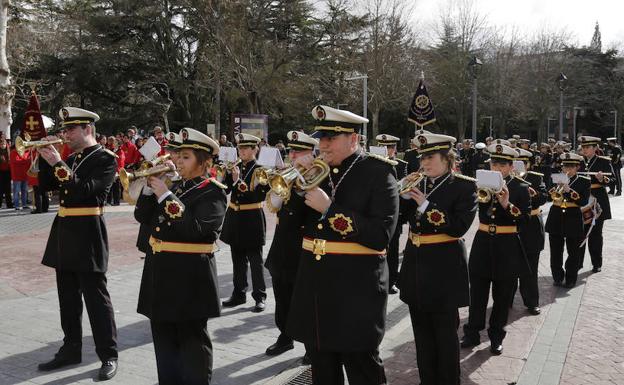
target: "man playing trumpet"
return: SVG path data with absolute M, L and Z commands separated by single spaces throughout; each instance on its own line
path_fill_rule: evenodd
M 500 172 L 505 181 L 501 191 L 492 193 L 489 202 L 481 200 L 479 204 L 479 227 L 473 242 L 469 260 L 470 284 L 470 297 L 469 320 L 464 327 L 464 336 L 461 342 L 463 348 L 473 347 L 480 343 L 480 331 L 485 328 L 485 319 L 490 289 L 492 285 L 493 306 L 489 322 L 488 335 L 491 341 L 490 352 L 495 355 L 502 355 L 503 348 L 502 343 L 506 333 L 504 328 L 506 324 L 515 281 L 522 274 L 526 274 L 529 268 L 518 232 L 518 226 L 529 218 L 530 212 L 530 198 L 527 184 L 511 174 L 513 161 L 517 155 L 516 151 L 508 145 L 509 142 L 498 139 L 489 147 L 491 170 Z

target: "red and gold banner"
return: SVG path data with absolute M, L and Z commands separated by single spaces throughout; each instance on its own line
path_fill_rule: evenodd
M 21 136 L 24 137 L 25 132 L 30 136 L 30 140 L 34 141 L 39 140 L 43 138 L 47 135 L 42 116 L 38 99 L 35 92 L 32 91 L 27 109 L 25 114 L 23 127 Z

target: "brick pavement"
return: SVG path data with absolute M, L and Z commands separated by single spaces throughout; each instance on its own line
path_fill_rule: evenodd
M 472 350 L 462 351 L 463 384 L 509 384 L 519 381 L 536 381 L 534 372 L 538 372 L 537 379 L 561 379 L 560 384 L 623 384 L 622 325 L 624 296 L 619 278 L 624 268 L 624 263 L 616 256 L 622 253 L 620 244 L 607 240 L 605 250 L 606 258 L 604 271 L 596 275 L 585 274 L 580 286 L 569 292 L 551 286 L 548 250 L 543 251 L 540 266 L 540 280 L 542 315 L 536 317 L 528 316 L 518 295 L 511 313 L 504 353 L 500 358 L 489 355 L 487 336 L 482 335 L 484 343 Z M 84 350 L 83 364 L 58 372 L 43 374 L 36 371 L 36 363 L 52 356 L 60 344 L 60 329 L 53 271 L 38 264 L 54 214 L 28 215 L 0 210 L 0 315 L 0 385 L 19 384 L 53 384 L 92 383 L 98 366 L 87 320 L 84 320 Z M 215 377 L 213 383 L 218 385 L 281 384 L 300 373 L 298 363 L 303 351 L 299 343 L 294 350 L 273 358 L 265 357 L 264 351 L 279 335 L 273 323 L 274 300 L 270 289 L 267 311 L 262 314 L 250 313 L 251 304 L 224 311 L 222 317 L 208 321 L 215 348 Z M 109 210 L 107 217 L 111 242 L 111 271 L 109 275 L 109 285 L 118 321 L 120 349 L 120 374 L 110 383 L 129 384 L 156 384 L 156 372 L 149 323 L 135 311 L 142 264 L 139 253 L 134 246 L 138 226 L 133 220 L 128 205 Z M 391 296 L 388 308 L 389 329 L 380 349 L 391 385 L 418 384 L 412 331 L 406 306 L 399 301 L 398 296 Z M 221 297 L 226 298 L 231 290 L 231 263 L 227 246 L 223 246 L 216 256 L 218 263 Z M 615 220 L 605 224 L 605 232 L 617 236 L 624 232 L 623 222 Z M 624 200 L 617 198 L 614 205 L 617 218 L 624 218 Z M 559 367 L 545 366 L 546 361 L 561 361 Z M 467 320 L 467 309 L 461 309 L 462 324 Z M 273 216 L 269 215 L 268 228 L 272 231 Z M 567 337 L 568 341 L 564 353 L 561 340 Z M 543 362 L 539 369 L 530 362 Z M 565 328 L 573 329 L 573 334 L 566 334 Z M 578 315 L 576 322 L 570 318 L 573 313 Z M 466 240 L 472 240 L 473 227 Z M 570 300 L 575 293 L 578 301 Z

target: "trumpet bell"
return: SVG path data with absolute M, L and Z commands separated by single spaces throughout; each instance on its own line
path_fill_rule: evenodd
M 63 144 L 64 140 L 60 139 L 49 141 L 30 141 L 30 138 L 28 134 L 25 134 L 25 140 L 18 136 L 15 141 L 15 148 L 17 152 L 22 157 L 26 151 L 31 148 L 37 148 L 55 144 Z
M 425 173 L 415 173 L 407 176 L 403 178 L 398 182 L 399 188 L 399 195 L 404 196 L 419 185 L 425 177 Z M 409 199 L 409 196 L 406 196 L 405 199 Z
M 494 193 L 491 189 L 485 188 L 481 188 L 477 190 L 477 201 L 480 203 L 487 203 L 491 201 Z
M 280 197 L 284 199 L 290 196 L 290 191 L 294 183 L 301 175 L 298 169 L 294 167 L 291 167 L 279 173 L 277 173 L 270 177 L 268 181 L 268 184 L 273 192 Z

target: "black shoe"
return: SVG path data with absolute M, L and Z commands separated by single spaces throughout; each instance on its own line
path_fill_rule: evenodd
M 593 273 L 596 273 L 601 272 L 601 267 L 594 267 L 592 270 Z
M 502 343 L 499 343 L 491 342 L 491 345 L 490 350 L 493 355 L 501 355 L 503 351 L 503 348 Z
M 34 210 L 33 211 L 32 209 L 31 214 L 36 214 L 41 213 L 41 211 L 36 209 Z
M 73 356 L 56 355 L 51 361 L 44 363 L 38 364 L 38 371 L 49 371 L 61 368 L 70 365 L 81 364 L 81 356 Z
M 396 285 L 391 285 L 389 289 L 389 294 L 397 294 L 399 291 Z
M 246 298 L 244 297 L 238 297 L 232 296 L 227 300 L 222 302 L 222 306 L 225 307 L 233 307 L 246 303 Z
M 618 192 L 614 195 L 617 196 L 621 196 L 622 193 L 620 192 Z
M 541 310 L 538 306 L 534 306 L 532 307 L 528 307 L 527 309 L 529 313 L 529 314 L 533 315 L 537 315 L 541 314 Z
M 562 287 L 563 285 L 563 283 L 559 281 L 554 281 L 553 284 L 553 286 Z
M 564 285 L 564 287 L 570 289 L 570 288 L 574 288 L 576 284 L 576 282 L 566 282 Z
M 460 344 L 461 348 L 471 348 L 480 344 L 480 340 L 478 339 L 470 338 L 466 336 L 465 336 L 461 339 Z
M 98 378 L 99 380 L 104 381 L 112 379 L 116 374 L 117 373 L 118 365 L 117 360 L 110 360 L 108 361 L 104 361 L 99 371 Z
M 270 346 L 266 349 L 266 355 L 271 356 L 276 356 L 281 354 L 289 350 L 290 350 L 294 349 L 294 345 L 292 341 L 283 343 L 278 340 L 279 341 Z
M 253 310 L 252 311 L 257 313 L 262 312 L 265 310 L 266 305 L 264 300 L 259 300 L 261 301 L 256 301 L 256 304 Z
M 311 365 L 311 359 L 308 353 L 306 352 L 302 359 L 301 364 L 304 365 Z

